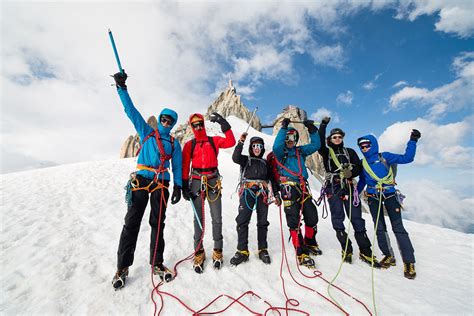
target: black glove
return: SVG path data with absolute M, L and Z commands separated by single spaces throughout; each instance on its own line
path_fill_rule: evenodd
M 321 123 L 326 125 L 329 124 L 331 118 L 327 116 L 323 118 L 321 122 Z
M 173 191 L 171 199 L 171 204 L 175 204 L 178 203 L 181 198 L 181 187 L 174 184 Z
M 124 70 L 123 69 L 123 73 L 121 72 L 119 72 L 113 75 L 114 79 L 116 83 L 116 86 L 123 88 L 123 89 L 127 89 L 126 82 L 127 77 L 128 77 Z
M 290 124 L 290 119 L 288 118 L 284 118 L 281 123 L 281 127 L 285 129 L 288 128 L 289 122 Z
M 418 140 L 421 136 L 421 134 L 419 130 L 415 129 L 413 129 L 411 133 L 410 140 L 412 140 L 416 142 L 418 141 Z
M 275 192 L 277 193 L 274 193 L 275 203 L 276 206 L 281 206 L 282 202 L 279 192 Z
M 314 121 L 312 120 L 306 120 L 302 123 L 307 127 L 309 133 L 312 134 L 317 132 L 318 130 L 318 128 L 314 125 Z
M 190 192 L 188 180 L 184 180 L 183 178 L 182 183 L 182 195 L 185 200 L 189 201 L 191 197 Z
M 216 112 L 215 112 L 210 115 L 210 121 L 212 122 L 216 122 L 221 125 L 221 129 L 223 133 L 224 133 L 231 129 L 231 127 L 230 125 L 225 118 L 224 118 L 219 114 Z

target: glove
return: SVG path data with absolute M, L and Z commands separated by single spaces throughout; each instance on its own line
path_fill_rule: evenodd
M 275 205 L 277 206 L 281 206 L 282 202 L 279 192 L 276 192 L 274 195 L 275 201 Z
M 210 116 L 210 121 L 212 122 L 216 122 L 221 125 L 221 129 L 223 133 L 224 133 L 232 128 L 231 127 L 230 125 L 225 118 L 224 118 L 219 114 L 217 112 L 213 112 Z
M 113 75 L 116 85 L 117 86 L 123 88 L 123 89 L 127 89 L 126 82 L 127 77 L 128 77 L 124 70 L 123 69 L 123 73 L 121 72 L 119 72 Z
M 309 133 L 312 134 L 318 131 L 318 128 L 314 125 L 314 121 L 312 120 L 306 120 L 302 123 L 307 127 Z
M 182 194 L 183 198 L 187 201 L 189 201 L 191 197 L 190 193 L 188 180 L 183 179 L 182 184 L 183 184 L 182 189 Z
M 181 187 L 174 184 L 173 191 L 171 199 L 171 204 L 175 204 L 178 203 L 181 198 Z
M 288 118 L 284 118 L 281 123 L 281 127 L 285 129 L 288 128 L 289 122 L 290 124 L 290 119 Z
M 247 137 L 248 133 L 244 132 L 240 137 L 239 142 L 244 143 Z
M 329 124 L 331 118 L 327 116 L 323 118 L 321 122 L 321 123 L 326 125 Z
M 421 136 L 421 134 L 419 130 L 415 129 L 413 129 L 411 133 L 410 140 L 412 140 L 416 142 L 418 141 L 418 140 Z

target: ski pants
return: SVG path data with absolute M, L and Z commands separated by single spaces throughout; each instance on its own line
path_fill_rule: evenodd
M 302 190 L 300 185 L 281 184 L 280 188 L 281 196 L 283 201 L 287 224 L 290 230 L 290 233 L 293 244 L 299 253 L 301 244 L 317 245 L 316 238 L 318 218 L 317 206 L 313 203 L 312 196 L 307 193 L 304 194 L 304 200 L 302 200 L 303 196 Z M 298 226 L 300 218 L 300 210 L 302 211 L 302 215 L 305 226 L 305 232 L 304 241 L 300 228 Z
M 333 183 L 333 185 L 329 184 L 326 189 L 331 216 L 331 222 L 343 250 L 346 246 L 346 241 L 348 242 L 347 251 L 349 253 L 353 253 L 352 244 L 345 231 L 344 220 L 346 215 L 349 217 L 354 229 L 354 234 L 359 248 L 362 253 L 368 256 L 372 256 L 370 241 L 366 233 L 365 221 L 362 217 L 361 205 L 355 206 L 353 204 L 353 197 L 350 199 L 348 190 L 354 191 L 351 185 L 347 188 L 341 188 L 340 184 Z
M 394 194 L 384 197 L 382 196 L 382 204 L 385 205 L 386 210 L 391 223 L 392 229 L 395 235 L 401 254 L 404 263 L 415 263 L 414 249 L 410 240 L 408 232 L 404 228 L 402 220 L 401 207 Z M 376 221 L 379 210 L 379 203 L 378 196 L 376 197 L 369 196 L 368 203 L 373 220 L 377 227 L 377 238 L 380 249 L 385 256 L 389 255 L 393 257 L 393 250 L 390 243 L 382 205 L 381 204 L 378 224 Z
M 156 190 L 150 194 L 145 190 L 132 191 L 132 200 L 131 204 L 128 208 L 124 221 L 125 221 L 121 234 L 117 254 L 117 268 L 120 269 L 131 266 L 134 260 L 134 254 L 141 223 L 148 201 L 150 198 L 151 210 L 149 218 L 149 223 L 151 227 L 150 250 L 150 264 L 155 265 L 163 262 L 163 255 L 165 244 L 163 233 L 165 225 L 166 211 L 166 207 L 169 196 L 169 190 L 165 188 Z M 140 176 L 136 176 L 140 187 L 145 187 L 153 180 Z M 159 230 L 158 243 L 155 255 L 155 247 L 158 230 Z M 167 188 L 170 181 L 165 181 L 164 184 Z M 150 188 L 150 191 L 157 186 L 154 183 Z
M 219 192 L 214 192 L 208 187 L 208 199 L 205 194 L 207 193 L 203 192 L 203 196 L 200 195 L 201 191 L 201 179 L 192 179 L 190 187 L 193 196 L 192 201 L 196 214 L 194 214 L 194 247 L 195 251 L 203 249 L 203 240 L 201 243 L 201 238 L 204 239 L 202 228 L 201 230 L 200 223 L 204 229 L 205 224 L 204 215 L 204 206 L 202 202 L 208 200 L 208 204 L 210 209 L 212 226 L 212 231 L 215 249 L 223 249 L 222 220 L 222 209 L 221 196 Z M 211 186 L 215 186 L 218 180 L 218 176 L 208 180 L 208 182 Z M 197 213 L 198 218 L 195 217 Z
M 244 189 L 240 198 L 239 211 L 236 218 L 238 239 L 237 250 L 248 250 L 248 228 L 253 211 L 256 210 L 257 216 L 257 231 L 258 249 L 263 249 L 268 247 L 267 242 L 267 235 L 269 223 L 267 219 L 268 213 L 268 205 L 264 194 L 260 194 L 256 195 L 257 190 L 248 189 Z

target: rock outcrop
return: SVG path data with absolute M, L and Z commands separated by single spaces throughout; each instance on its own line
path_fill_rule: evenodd
M 303 121 L 307 119 L 307 113 L 303 110 L 293 105 L 288 105 L 277 117 L 273 123 L 273 135 L 277 134 L 281 127 L 281 121 L 285 118 L 290 118 L 291 121 Z M 306 165 L 318 179 L 318 180 L 322 181 L 324 178 L 324 169 L 321 157 L 317 152 L 306 159 Z M 306 128 L 303 124 L 297 123 L 291 123 L 290 126 L 294 127 L 299 133 L 299 140 L 298 145 L 309 144 L 309 134 Z
M 137 152 L 140 147 L 140 138 L 137 133 L 135 136 L 131 135 L 126 139 L 121 148 L 120 154 L 120 158 L 127 158 L 136 157 Z M 154 116 L 150 116 L 147 121 L 147 122 L 152 128 L 156 129 L 157 127 L 157 118 Z

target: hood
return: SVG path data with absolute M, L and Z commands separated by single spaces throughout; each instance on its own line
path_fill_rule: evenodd
M 364 135 L 366 136 L 359 137 L 357 141 L 357 144 L 359 144 L 359 141 L 363 139 L 366 139 L 370 141 L 371 143 L 371 147 L 367 152 L 363 153 L 364 157 L 368 160 L 366 161 L 371 161 L 373 157 L 378 158 L 379 148 L 377 140 L 375 136 L 371 135 Z
M 250 141 L 248 151 L 249 151 L 249 155 L 252 157 L 257 157 L 253 154 L 252 145 L 252 144 L 256 142 L 260 142 L 260 143 L 264 144 L 264 142 L 263 138 L 256 136 L 255 136 L 250 139 Z M 264 147 L 261 151 L 260 155 L 256 158 L 262 158 L 265 152 L 265 148 Z
M 188 122 L 191 128 L 196 139 L 197 140 L 206 140 L 207 138 L 207 136 L 205 128 L 204 116 L 202 114 L 198 113 L 194 113 L 189 116 L 189 118 Z M 202 130 L 197 131 L 192 128 L 191 123 L 192 118 L 196 116 L 199 117 L 203 122 L 204 125 Z
M 158 129 L 161 135 L 168 135 L 171 133 L 170 132 L 175 125 L 178 119 L 178 114 L 174 111 L 170 109 L 166 108 L 164 108 L 158 117 L 158 121 L 157 123 Z M 168 127 L 164 127 L 161 123 L 161 115 L 167 115 L 171 116 L 174 120 L 174 121 L 172 125 Z

